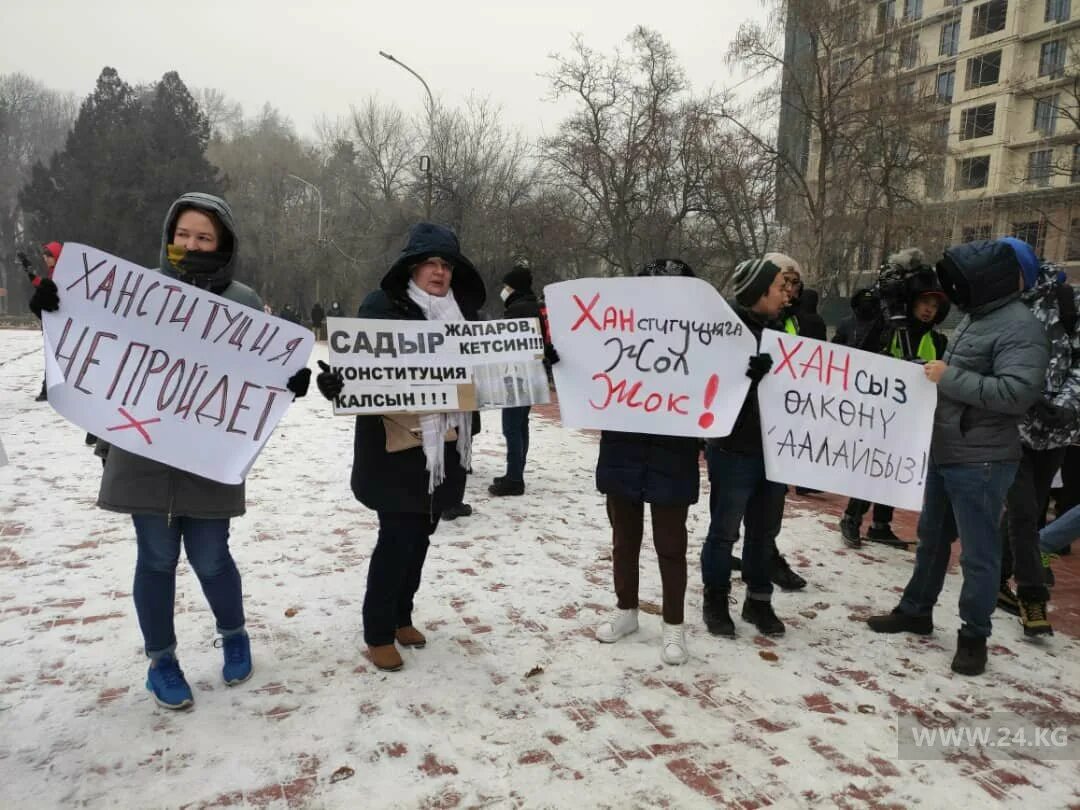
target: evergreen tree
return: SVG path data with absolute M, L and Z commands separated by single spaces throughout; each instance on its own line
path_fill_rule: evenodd
M 29 229 L 37 241 L 57 240 L 82 242 L 122 255 L 131 247 L 128 237 L 128 216 L 134 191 L 133 181 L 137 179 L 139 104 L 133 88 L 121 79 L 115 69 L 106 67 L 99 77 L 94 91 L 83 103 L 63 150 L 53 155 L 46 166 L 40 163 L 34 166 L 30 181 L 20 194 L 20 201 Z
M 192 191 L 220 194 L 223 189 L 216 170 L 205 156 L 210 137 L 209 120 L 176 72 L 172 71 L 164 75 L 154 88 L 150 102 L 144 110 L 145 142 L 147 153 L 144 158 L 144 203 L 148 219 L 154 222 L 155 232 L 159 232 L 168 206 L 181 194 Z
M 158 265 L 162 223 L 169 204 L 184 191 L 221 192 L 221 183 L 204 155 L 209 138 L 208 121 L 175 71 L 168 73 L 153 86 L 135 89 L 121 79 L 115 69 L 106 66 L 99 77 L 94 91 L 83 103 L 64 148 L 45 165 L 37 164 L 19 198 L 34 239 L 83 242 L 148 267 Z

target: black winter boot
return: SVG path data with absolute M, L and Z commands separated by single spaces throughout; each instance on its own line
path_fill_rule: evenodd
M 753 599 L 748 596 L 744 602 L 741 614 L 743 619 L 755 625 L 759 633 L 766 636 L 776 636 L 785 634 L 785 626 L 774 612 L 770 601 Z
M 871 630 L 878 633 L 890 633 L 909 632 L 921 635 L 930 635 L 933 631 L 932 615 L 918 616 L 913 616 L 902 612 L 897 608 L 887 614 L 871 616 L 867 621 Z
M 467 517 L 471 516 L 473 511 L 471 506 L 462 502 L 454 505 L 448 508 L 441 513 L 444 520 L 451 521 L 459 517 Z
M 986 638 L 982 637 L 968 636 L 958 632 L 957 645 L 957 650 L 951 665 L 951 669 L 959 674 L 971 676 L 980 675 L 985 671 L 987 660 Z
M 488 487 L 489 494 L 493 496 L 519 496 L 524 494 L 525 487 L 523 482 L 519 481 L 514 481 L 504 478 L 496 481 Z
M 770 578 L 773 584 L 785 591 L 801 590 L 807 585 L 807 581 L 793 570 L 783 556 L 778 553 L 773 557 L 770 567 Z
M 900 538 L 892 531 L 891 526 L 887 523 L 875 523 L 871 525 L 866 538 L 871 541 L 899 548 L 908 548 L 910 543 Z
M 703 620 L 709 634 L 730 637 L 735 637 L 735 627 L 729 611 L 729 591 L 706 587 L 704 592 L 703 611 Z
M 862 543 L 859 522 L 854 518 L 846 514 L 841 519 L 839 525 L 843 541 L 846 546 L 852 548 L 861 548 Z

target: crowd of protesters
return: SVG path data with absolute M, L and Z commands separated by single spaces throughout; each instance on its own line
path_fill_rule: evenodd
M 1080 335 L 1077 330 L 1078 295 L 1058 268 L 1042 262 L 1024 242 L 1002 239 L 957 245 L 932 262 L 914 248 L 889 257 L 906 279 L 903 329 L 882 316 L 882 301 L 873 287 L 852 294 L 851 313 L 832 337 L 837 343 L 918 363 L 938 393 L 913 572 L 896 606 L 866 622 L 872 632 L 929 634 L 955 539 L 961 542 L 960 628 L 951 669 L 967 676 L 984 672 L 994 607 L 1018 614 L 1027 635 L 1049 635 L 1050 560 L 1080 533 L 1080 505 L 1073 501 L 1045 526 L 1051 482 L 1058 471 L 1080 484 L 1080 470 L 1069 470 L 1069 448 L 1080 439 Z M 731 612 L 733 571 L 739 570 L 746 589 L 739 617 L 761 635 L 781 636 L 786 626 L 773 607 L 774 587 L 791 592 L 807 585 L 779 550 L 787 486 L 767 479 L 755 387 L 771 369 L 771 355 L 754 352 L 746 366 L 752 386 L 729 436 L 704 442 L 682 437 L 602 431 L 595 477 L 611 524 L 615 612 L 594 631 L 598 642 L 613 643 L 638 630 L 638 587 L 645 504 L 649 506 L 663 592 L 661 660 L 673 666 L 688 661 L 684 607 L 688 573 L 687 511 L 698 501 L 702 451 L 709 481 L 709 527 L 700 552 L 703 627 L 713 636 L 734 637 L 738 631 Z M 229 519 L 245 512 L 244 485 L 225 486 L 98 443 L 106 462 L 98 506 L 132 515 L 138 550 L 133 598 L 150 663 L 147 686 L 160 705 L 176 709 L 191 706 L 194 697 L 177 661 L 172 619 L 176 567 L 182 544 L 212 608 L 224 650 L 224 681 L 236 685 L 251 676 L 252 662 L 236 566 L 228 550 Z M 431 537 L 442 519 L 469 515 L 463 501 L 478 413 L 461 412 L 356 416 L 351 481 L 354 496 L 379 516 L 363 605 L 363 630 L 370 660 L 382 671 L 403 667 L 399 647 L 422 648 L 428 642 L 413 617 Z M 476 320 L 488 296 L 482 278 L 449 228 L 426 222 L 413 225 L 402 252 L 360 306 L 357 317 L 417 320 Z M 177 200 L 165 216 L 160 272 L 255 308 L 264 306 L 256 294 L 233 277 L 238 247 L 232 213 L 223 199 L 190 193 Z M 759 343 L 764 328 L 825 340 L 816 291 L 804 288 L 799 262 L 783 253 L 768 253 L 738 264 L 731 281 L 734 311 Z M 529 444 L 529 406 L 502 411 L 507 470 L 487 487 L 494 497 L 523 495 Z M 839 543 L 860 548 L 864 516 L 873 510 L 866 540 L 906 546 L 892 530 L 892 508 L 851 498 L 840 522 Z M 504 318 L 537 318 L 542 313 L 528 260 L 519 256 L 502 279 Z M 58 287 L 49 279 L 61 246 L 52 242 L 42 248 L 48 271 L 36 280 L 32 308 L 38 314 L 59 307 Z M 637 274 L 659 278 L 696 275 L 682 260 L 661 258 L 648 262 Z M 328 400 L 341 393 L 343 378 L 321 361 L 316 385 Z M 325 336 L 326 318 L 346 315 L 336 300 L 328 310 L 316 303 L 310 320 L 317 337 Z M 948 341 L 939 327 L 953 306 L 963 315 Z M 307 392 L 306 368 L 286 382 L 297 397 Z M 546 346 L 545 361 L 559 363 L 557 346 Z M 279 315 L 300 322 L 298 312 L 286 306 Z

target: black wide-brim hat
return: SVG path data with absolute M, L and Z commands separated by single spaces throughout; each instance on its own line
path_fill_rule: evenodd
M 461 251 L 458 239 L 453 230 L 447 227 L 427 222 L 420 222 L 410 228 L 406 245 L 384 277 L 380 286 L 388 292 L 398 292 L 407 288 L 412 269 L 425 259 L 432 257 L 443 258 L 453 266 L 451 289 L 459 303 L 467 304 L 478 310 L 486 301 L 486 289 L 477 269 Z

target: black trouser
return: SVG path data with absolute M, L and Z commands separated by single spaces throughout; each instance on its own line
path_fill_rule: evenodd
M 377 542 L 369 563 L 366 591 L 363 606 L 364 639 L 369 646 L 393 644 L 397 628 L 412 626 L 413 598 L 419 587 L 424 563 L 432 534 L 439 522 L 425 514 L 378 512 L 379 528 Z
M 890 524 L 893 518 L 894 510 L 892 506 L 881 504 L 871 504 L 871 502 L 851 497 L 845 510 L 845 515 L 855 520 L 859 525 L 868 510 L 873 506 L 872 520 L 874 524 Z
M 1040 510 L 1046 502 L 1053 479 L 1065 455 L 1065 448 L 1034 450 L 1024 445 L 1023 454 L 1014 481 L 1007 494 L 1006 509 L 1001 525 L 1003 548 L 1001 572 L 1001 584 L 1006 585 L 1011 577 L 1016 577 L 1017 596 L 1028 601 L 1045 601 L 1049 598 L 1038 543 Z

